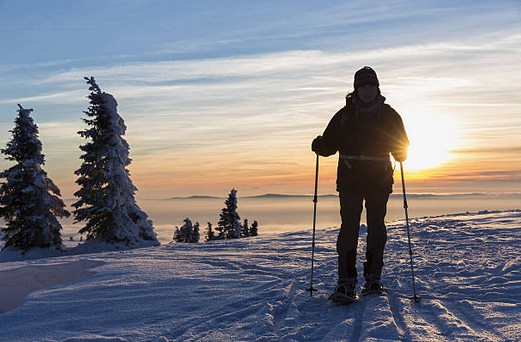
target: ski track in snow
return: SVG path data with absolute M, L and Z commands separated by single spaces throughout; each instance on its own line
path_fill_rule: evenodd
M 25 271 L 37 266 L 42 269 L 61 263 L 71 273 L 74 264 L 90 272 L 90 278 L 71 277 L 40 287 L 26 298 L 23 304 L 0 315 L 0 332 L 9 341 L 346 341 L 518 341 L 521 328 L 521 295 L 520 253 L 521 240 L 521 211 L 506 211 L 453 215 L 409 220 L 413 245 L 417 291 L 422 298 L 418 304 L 412 300 L 412 284 L 406 231 L 403 222 L 388 223 L 388 239 L 383 280 L 387 294 L 363 297 L 359 302 L 346 306 L 338 306 L 326 301 L 336 282 L 336 255 L 335 248 L 337 228 L 317 229 L 315 257 L 315 288 L 319 289 L 311 296 L 305 289 L 309 287 L 311 231 L 275 234 L 257 238 L 194 244 L 178 244 L 132 250 L 13 262 L 0 263 L 0 275 L 16 271 L 21 280 Z M 365 250 L 365 232 L 362 228 L 359 250 L 358 270 L 362 269 Z

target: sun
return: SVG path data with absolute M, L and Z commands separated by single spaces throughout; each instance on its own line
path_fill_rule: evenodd
M 404 163 L 404 168 L 413 171 L 422 171 L 439 167 L 448 161 L 453 157 L 451 151 L 455 150 L 456 144 L 455 133 L 455 125 L 454 121 L 435 113 L 429 113 L 412 110 L 406 112 L 410 115 L 404 115 L 404 122 L 410 142 L 407 159 Z

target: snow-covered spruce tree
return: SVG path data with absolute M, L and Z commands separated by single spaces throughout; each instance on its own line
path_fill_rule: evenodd
M 199 242 L 200 236 L 200 226 L 197 221 L 194 226 L 189 218 L 185 218 L 183 226 L 180 228 L 176 227 L 173 238 L 174 242 L 191 243 L 195 243 Z
M 200 238 L 200 224 L 197 222 L 196 222 L 193 227 L 193 232 L 191 238 L 191 243 L 198 243 Z
M 132 182 L 127 167 L 131 162 L 129 155 L 129 146 L 123 137 L 126 127 L 123 120 L 117 111 L 117 102 L 112 95 L 101 91 L 93 77 L 86 79 L 91 92 L 89 96 L 90 104 L 88 110 L 84 112 L 88 117 L 82 120 L 90 127 L 77 133 L 89 141 L 80 147 L 84 154 L 79 158 L 83 160 L 81 167 L 74 172 L 79 178 L 75 181 L 81 188 L 74 194 L 79 200 L 73 204 L 76 222 L 86 222 L 84 227 L 78 232 L 86 235 L 86 240 L 97 240 L 112 243 L 122 242 L 128 245 L 134 245 L 144 241 L 159 244 L 151 222 L 148 218 L 147 214 L 138 207 L 134 196 L 137 189 Z
M 241 229 L 241 236 L 242 238 L 247 237 L 251 236 L 250 235 L 249 225 L 248 220 L 249 219 L 245 218 Z
M 25 109 L 19 104 L 18 115 L 15 120 L 15 127 L 11 132 L 12 138 L 1 152 L 6 155 L 6 160 L 16 162 L 14 166 L 0 173 L 0 178 L 6 179 L 0 186 L 0 217 L 4 218 L 6 225 L 3 229 L 5 243 L 4 248 L 13 247 L 26 251 L 32 248 L 62 248 L 61 226 L 57 218 L 71 216 L 65 208 L 65 204 L 60 198 L 60 190 L 48 176 L 42 167 L 46 163 L 42 151 L 42 144 L 38 136 L 38 128 L 30 115 L 33 109 Z
M 217 227 L 215 227 L 216 234 L 214 234 L 212 240 L 220 240 L 225 239 L 224 227 L 217 225 Z
M 180 235 L 180 230 L 178 226 L 176 226 L 174 232 L 173 237 L 173 241 L 178 242 L 179 242 L 178 239 L 179 241 Z
M 181 228 L 176 227 L 176 230 L 174 234 L 174 241 L 179 242 L 185 243 L 190 242 L 191 236 L 193 233 L 193 225 L 190 219 L 189 218 L 185 218 L 183 222 L 185 223 L 181 226 Z
M 225 206 L 221 212 L 217 230 L 221 231 L 225 239 L 236 238 L 240 238 L 241 234 L 241 228 L 240 217 L 237 211 L 237 190 L 232 189 L 228 197 L 225 202 Z
M 213 231 L 212 227 L 212 223 L 211 222 L 207 222 L 206 239 L 206 241 L 211 241 L 216 239 L 216 238 Z
M 253 237 L 258 236 L 258 223 L 255 219 L 250 228 L 249 233 L 250 231 L 250 236 Z

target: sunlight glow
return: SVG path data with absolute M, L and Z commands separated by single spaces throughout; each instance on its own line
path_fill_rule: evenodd
M 404 163 L 408 170 L 415 171 L 421 171 L 439 167 L 448 161 L 453 157 L 451 151 L 456 148 L 457 142 L 454 134 L 456 125 L 454 121 L 435 113 L 428 112 L 416 108 L 404 112 L 404 122 L 409 137 L 410 143 L 408 154 L 408 158 Z

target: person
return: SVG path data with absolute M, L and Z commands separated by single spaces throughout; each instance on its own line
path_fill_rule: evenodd
M 385 244 L 387 239 L 385 220 L 388 199 L 392 190 L 394 169 L 390 157 L 390 153 L 396 161 L 401 162 L 406 159 L 409 142 L 401 116 L 390 106 L 385 103 L 385 97 L 381 95 L 377 74 L 371 67 L 365 66 L 354 74 L 354 91 L 347 94 L 346 105 L 333 116 L 322 135 L 312 141 L 312 151 L 326 157 L 339 152 L 336 184 L 340 202 L 341 226 L 337 239 L 338 269 L 338 279 L 333 298 L 353 300 L 357 298 L 356 290 L 357 278 L 356 260 L 361 213 L 365 202 L 367 225 L 367 243 L 363 274 L 365 281 L 361 293 L 365 294 L 384 291 L 381 279 Z

